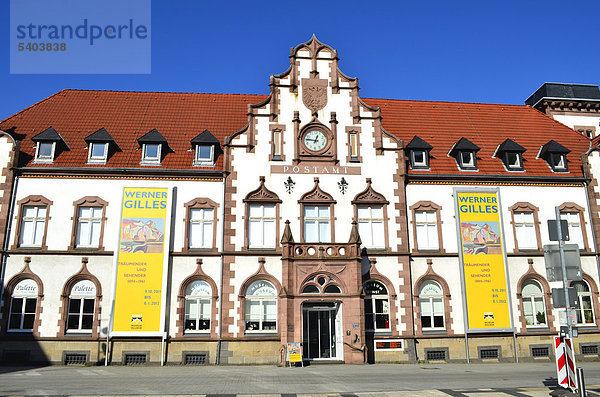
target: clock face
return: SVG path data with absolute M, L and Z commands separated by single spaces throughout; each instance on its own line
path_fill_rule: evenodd
M 327 143 L 327 139 L 325 135 L 322 131 L 318 130 L 310 130 L 305 134 L 304 139 L 304 143 L 307 148 L 312 151 L 319 151 L 323 149 Z

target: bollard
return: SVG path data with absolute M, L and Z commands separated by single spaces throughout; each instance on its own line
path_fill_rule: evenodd
M 583 368 L 577 368 L 577 376 L 578 392 L 578 396 L 582 397 L 586 397 L 585 385 L 584 378 Z

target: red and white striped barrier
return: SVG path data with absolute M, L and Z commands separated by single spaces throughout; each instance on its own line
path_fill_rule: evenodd
M 562 338 L 557 336 L 558 337 L 554 337 L 555 353 L 557 368 L 557 377 L 559 386 L 574 390 L 577 388 L 576 369 L 576 364 L 571 339 L 567 337 Z

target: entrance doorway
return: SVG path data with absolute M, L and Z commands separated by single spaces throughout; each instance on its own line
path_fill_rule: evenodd
M 307 303 L 303 304 L 303 356 L 309 359 L 341 359 L 343 354 L 341 343 L 342 339 L 341 332 L 341 320 L 340 305 L 332 302 L 326 302 L 324 303 Z

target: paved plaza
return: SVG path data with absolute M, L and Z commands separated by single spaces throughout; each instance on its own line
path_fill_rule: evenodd
M 146 366 L 135 367 L 129 366 L 90 367 L 52 366 L 37 368 L 22 368 L 0 367 L 0 395 L 17 396 L 69 396 L 184 395 L 233 396 L 237 395 L 298 397 L 324 395 L 334 397 L 451 396 L 465 397 L 502 396 L 548 396 L 556 387 L 556 375 L 554 363 L 532 363 L 528 364 L 432 364 L 324 365 L 289 368 L 270 366 Z M 583 363 L 589 394 L 600 396 L 600 362 Z

